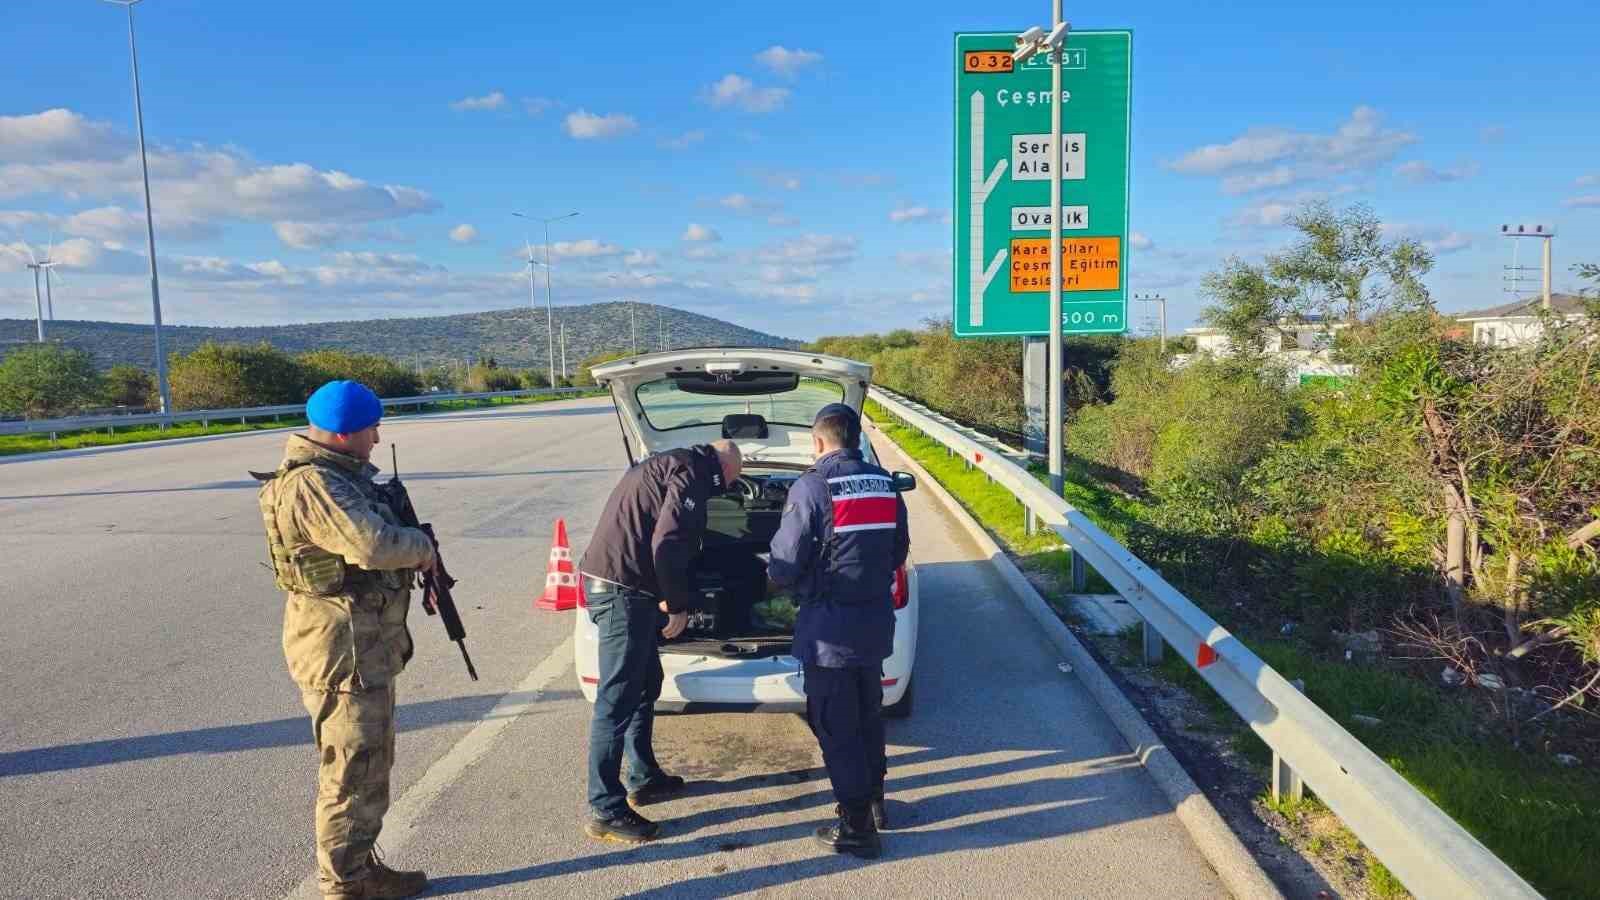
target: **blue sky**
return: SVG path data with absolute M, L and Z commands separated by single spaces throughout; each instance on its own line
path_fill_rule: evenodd
M 524 224 L 510 213 L 581 215 L 552 227 L 556 305 L 635 296 L 802 338 L 910 325 L 949 311 L 953 32 L 1020 29 L 1046 18 L 1048 3 L 651 3 L 608 8 L 534 3 L 221 2 L 146 0 L 136 8 L 165 320 L 189 324 L 250 324 L 499 309 L 528 302 L 519 259 Z M 1275 3 L 1087 3 L 1067 9 L 1074 26 L 1134 29 L 1131 289 L 1165 293 L 1174 331 L 1197 318 L 1199 278 L 1230 253 L 1252 258 L 1285 244 L 1284 216 L 1305 200 L 1370 203 L 1394 232 L 1425 240 L 1439 259 L 1429 283 L 1442 310 L 1502 303 L 1501 267 L 1512 259 L 1501 221 L 1555 223 L 1556 289 L 1576 287 L 1568 265 L 1600 256 L 1600 12 L 1577 0 L 1548 0 L 1508 15 L 1504 3 L 1344 3 L 1310 11 Z M 124 14 L 98 0 L 8 0 L 8 45 L 0 73 L 0 318 L 33 315 L 26 246 L 58 242 L 57 317 L 147 321 L 149 310 Z M 1520 262 L 1538 264 L 1530 243 Z

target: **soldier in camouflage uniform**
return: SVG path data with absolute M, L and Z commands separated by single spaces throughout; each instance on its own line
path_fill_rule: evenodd
M 282 640 L 290 675 L 301 691 L 321 763 L 315 811 L 316 855 L 320 887 L 326 898 L 402 898 L 421 892 L 429 884 L 422 872 L 398 872 L 381 863 L 374 847 L 390 802 L 389 781 L 394 754 L 395 680 L 413 653 L 406 619 L 415 570 L 433 565 L 434 547 L 425 532 L 401 526 L 372 481 L 378 470 L 369 462 L 383 408 L 374 393 L 356 382 L 338 381 L 322 386 L 308 401 L 309 431 L 291 436 L 280 468 L 264 478 L 259 498 L 278 587 L 288 593 Z

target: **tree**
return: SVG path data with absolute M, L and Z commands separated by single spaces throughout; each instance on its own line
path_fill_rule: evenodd
M 1432 269 L 1433 257 L 1418 241 L 1408 238 L 1386 238 L 1383 226 L 1371 209 L 1359 204 L 1337 212 L 1321 202 L 1305 206 L 1290 221 L 1301 237 L 1285 252 L 1269 255 L 1260 266 L 1233 257 L 1204 279 L 1201 292 L 1212 301 L 1201 313 L 1206 322 L 1227 333 L 1235 353 L 1258 354 L 1265 338 L 1282 321 L 1302 320 L 1313 314 L 1354 325 L 1381 316 L 1432 311 L 1432 301 L 1420 278 Z
M 173 355 L 169 364 L 169 376 L 174 408 L 178 410 L 217 409 L 303 403 L 316 386 L 315 375 L 294 358 L 264 342 L 255 345 L 206 342 L 188 355 Z
M 1420 278 L 1432 269 L 1433 257 L 1419 241 L 1409 238 L 1386 239 L 1383 225 L 1371 208 L 1358 204 L 1337 212 L 1321 202 L 1306 205 L 1291 221 L 1303 237 L 1287 253 L 1268 258 L 1271 277 L 1288 287 L 1295 313 L 1313 312 L 1353 324 L 1380 314 L 1431 310 L 1433 304 Z
M 102 380 L 103 391 L 101 400 L 105 405 L 134 408 L 151 408 L 159 405 L 156 397 L 157 389 L 154 377 L 151 373 L 139 367 L 127 364 L 118 364 L 107 371 Z
M 28 345 L 13 351 L 0 363 L 0 410 L 33 418 L 44 418 L 70 413 L 94 402 L 98 396 L 100 383 L 89 353 L 52 343 Z

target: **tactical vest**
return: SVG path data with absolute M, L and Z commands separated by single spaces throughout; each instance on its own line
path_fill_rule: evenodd
M 342 557 L 312 544 L 291 548 L 284 539 L 278 524 L 279 503 L 290 493 L 290 481 L 298 470 L 314 465 L 339 478 L 349 480 L 343 471 L 335 466 L 314 461 L 296 461 L 287 463 L 277 471 L 270 473 L 250 472 L 252 476 L 262 483 L 258 498 L 267 537 L 269 556 L 277 587 L 285 592 L 315 596 L 332 596 L 344 593 L 348 582 L 355 578 L 377 575 L 346 564 Z M 388 587 L 400 587 L 403 579 L 395 572 L 392 578 L 378 580 Z M 360 490 L 365 497 L 367 490 Z

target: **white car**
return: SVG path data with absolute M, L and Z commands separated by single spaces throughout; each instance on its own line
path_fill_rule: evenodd
M 732 438 L 745 456 L 743 473 L 726 494 L 709 501 L 707 534 L 695 571 L 701 601 L 683 635 L 661 646 L 664 681 L 658 709 L 795 712 L 805 707 L 802 667 L 792 654 L 793 630 L 752 610 L 766 599 L 766 555 L 784 509 L 788 488 L 812 462 L 810 425 L 818 409 L 840 401 L 861 412 L 872 370 L 861 362 L 802 352 L 765 349 L 694 349 L 643 355 L 593 367 L 594 378 L 611 391 L 630 465 L 654 453 Z M 915 568 L 909 562 L 895 573 L 892 595 L 895 608 L 893 654 L 883 663 L 882 681 L 886 716 L 901 717 L 910 714 L 918 625 L 918 584 Z M 599 679 L 597 628 L 581 607 L 574 624 L 576 669 L 582 694 L 593 703 Z M 915 488 L 910 474 L 895 473 L 897 491 Z M 868 461 L 877 459 L 865 436 L 861 447 Z

